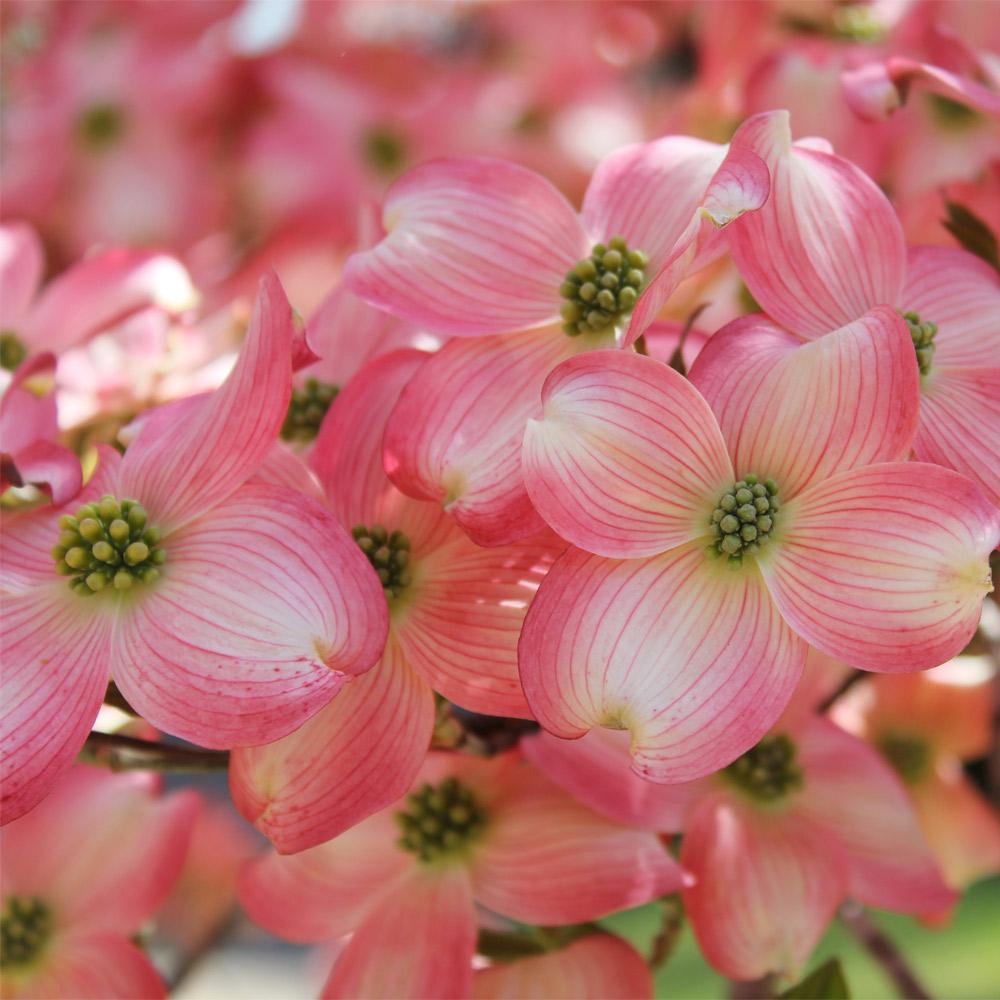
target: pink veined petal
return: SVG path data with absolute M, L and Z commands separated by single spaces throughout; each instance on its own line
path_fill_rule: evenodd
M 367 671 L 381 655 L 387 631 L 386 603 L 380 583 L 360 549 L 324 508 L 308 498 L 274 486 L 248 484 L 203 516 L 164 539 L 167 556 L 161 579 L 127 596 L 134 600 L 116 631 L 112 673 L 129 702 L 153 725 L 207 747 L 250 746 L 276 740 L 297 728 L 337 694 L 347 678 Z
M 472 994 L 474 1000 L 617 1000 L 640 1000 L 653 997 L 653 984 L 650 970 L 641 955 L 628 942 L 609 934 L 598 933 L 589 935 L 555 951 L 506 963 L 499 963 L 474 972 Z
M 566 360 L 544 382 L 542 418 L 528 422 L 523 449 L 524 478 L 536 509 L 558 534 L 591 553 L 621 558 L 656 554 L 705 535 L 718 496 L 733 482 L 733 471 L 720 430 L 708 405 L 690 383 L 663 363 L 625 351 L 595 351 Z
M 2 835 L 5 892 L 42 898 L 52 907 L 58 926 L 132 934 L 163 902 L 180 873 L 200 803 L 196 794 L 189 790 L 160 798 L 158 778 L 151 774 L 113 774 L 100 768 L 77 765 L 57 784 L 51 795 L 25 816 L 4 828 Z
M 383 206 L 383 224 L 388 234 L 372 249 L 351 255 L 344 272 L 344 284 L 364 301 L 436 332 L 457 336 L 471 336 L 520 330 L 556 321 L 560 304 L 559 287 L 569 269 L 591 249 L 573 208 L 548 180 L 514 163 L 487 158 L 439 159 L 413 168 L 391 187 Z
M 249 481 L 274 485 L 294 490 L 320 502 L 324 501 L 324 492 L 316 477 L 305 461 L 305 456 L 295 453 L 283 441 L 276 441 Z
M 919 460 L 950 468 L 974 481 L 996 505 L 1000 506 L 1000 366 L 995 367 L 933 368 L 924 380 L 921 402 L 921 419 L 913 450 Z
M 236 365 L 224 384 L 197 406 L 189 406 L 177 411 L 174 422 L 143 425 L 123 460 L 121 474 L 124 494 L 145 504 L 152 522 L 165 532 L 195 517 L 232 494 L 265 459 L 286 416 L 290 396 L 292 325 L 291 309 L 275 274 L 263 277 L 250 328 Z
M 81 597 L 70 590 L 63 578 L 55 577 L 52 582 L 3 598 L 3 623 L 0 635 L 0 659 L 3 665 L 0 717 L 0 741 L 2 776 L 2 823 L 13 821 L 38 804 L 67 770 L 82 747 L 100 707 L 107 684 L 115 608 L 94 598 Z
M 58 353 L 116 324 L 136 312 L 153 305 L 172 311 L 180 311 L 195 304 L 196 295 L 186 270 L 175 258 L 153 251 L 115 248 L 85 259 L 49 283 L 36 300 L 27 317 L 21 332 L 22 338 L 34 350 L 49 350 Z
M 471 990 L 472 962 L 476 939 L 476 920 L 467 870 L 463 866 L 446 868 L 414 868 L 400 878 L 391 897 L 384 897 L 372 910 L 341 953 L 321 994 L 323 998 L 396 1000 L 401 997 L 417 997 L 433 1000 L 468 996 Z
M 30 979 L 2 976 L 3 996 L 14 1000 L 40 1000 L 53 997 L 72 997 L 81 1000 L 158 1000 L 166 997 L 166 987 L 155 967 L 141 950 L 123 935 L 112 932 L 80 929 L 54 938 L 46 959 Z
M 932 371 L 942 367 L 1000 367 L 1000 278 L 990 265 L 966 251 L 950 247 L 921 246 L 909 248 L 906 282 L 899 299 L 900 309 L 918 312 L 921 319 L 938 325 Z
M 559 737 L 577 738 L 596 725 L 631 731 L 634 771 L 651 780 L 671 783 L 694 780 L 727 765 L 757 742 L 781 714 L 802 671 L 806 647 L 782 619 L 754 567 L 735 573 L 706 556 L 700 543 L 693 543 L 652 559 L 612 561 L 571 549 L 558 559 L 543 582 L 525 620 L 519 650 L 521 678 L 529 704 L 543 727 Z
M 477 903 L 513 919 L 540 924 L 564 924 L 595 919 L 680 889 L 686 880 L 684 873 L 654 833 L 622 826 L 587 808 L 522 761 L 518 774 L 512 775 L 505 796 L 489 809 L 488 827 L 471 857 L 473 890 Z
M 631 770 L 628 734 L 604 729 L 593 729 L 578 740 L 562 740 L 544 731 L 521 739 L 520 746 L 523 753 L 543 774 L 590 808 L 619 823 L 662 832 L 677 832 L 683 829 L 685 815 L 704 787 L 700 781 L 668 785 L 658 784 L 640 777 Z
M 913 807 L 900 780 L 874 747 L 845 732 L 825 718 L 815 716 L 796 729 L 794 737 L 805 778 L 802 794 L 797 796 L 792 810 L 841 845 L 848 869 L 848 895 L 868 905 L 909 913 L 936 913 L 954 904 L 958 898 L 945 885 L 941 873 L 921 832 Z
M 919 409 L 919 374 L 909 333 L 902 318 L 888 307 L 877 307 L 855 322 L 804 345 L 760 315 L 736 320 L 710 338 L 691 371 L 690 378 L 714 409 L 738 474 L 776 479 L 782 502 L 834 473 L 877 462 L 902 460 L 908 456 L 917 428 Z
M 239 897 L 241 905 L 257 924 L 289 941 L 318 942 L 350 933 L 358 928 L 383 898 L 396 899 L 400 877 L 416 864 L 415 856 L 403 852 L 396 846 L 399 830 L 391 814 L 387 810 L 363 821 L 335 839 L 293 855 L 281 855 L 270 852 L 250 862 L 239 875 Z
M 396 486 L 410 497 L 439 502 L 478 545 L 504 545 L 536 534 L 545 526 L 530 502 L 521 471 L 521 448 L 526 422 L 541 412 L 541 388 L 548 373 L 563 359 L 597 345 L 591 337 L 570 338 L 556 327 L 508 336 L 485 338 L 474 342 L 452 341 L 425 362 L 406 387 L 385 429 L 385 467 Z
M 976 630 L 983 598 L 991 589 L 988 556 L 1000 539 L 1000 515 L 970 480 L 937 466 L 913 462 L 882 464 L 851 470 L 816 484 L 781 509 L 777 537 L 759 562 L 772 596 L 788 623 L 807 641 L 829 655 L 858 667 L 887 672 L 906 672 L 936 666 L 960 652 Z
M 840 157 L 791 143 L 787 112 L 778 111 L 752 116 L 737 132 L 731 145 L 748 148 L 764 160 L 771 172 L 770 196 L 765 206 L 735 222 L 728 232 L 732 255 L 753 296 L 774 319 L 803 337 L 814 338 L 851 322 L 878 304 L 896 303 L 904 281 L 905 247 L 901 226 L 888 199 L 862 170 Z
M 229 774 L 230 788 L 235 805 L 283 853 L 297 852 L 336 837 L 365 818 L 398 800 L 409 790 L 426 755 L 434 722 L 434 698 L 430 687 L 411 670 L 394 637 L 390 636 L 380 663 L 365 674 L 350 681 L 330 703 L 295 732 L 272 744 L 233 750 Z
M 704 957 L 717 971 L 734 980 L 752 980 L 773 971 L 795 975 L 810 955 L 847 891 L 847 870 L 839 849 L 789 812 L 759 812 L 720 794 L 704 799 L 694 813 L 683 840 L 681 862 L 696 880 L 683 894 L 685 909 Z
M 44 255 L 41 241 L 32 227 L 24 223 L 11 223 L 0 226 L 0 329 L 17 334 L 40 285 L 44 270 Z

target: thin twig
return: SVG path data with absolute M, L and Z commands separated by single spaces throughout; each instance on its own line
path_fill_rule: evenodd
M 662 916 L 660 928 L 652 943 L 648 965 L 654 971 L 663 966 L 673 953 L 684 925 L 684 910 L 679 894 L 673 894 L 660 900 L 662 911 Z
M 139 713 L 133 708 L 121 692 L 117 687 L 114 681 L 110 681 L 103 699 L 103 703 L 113 707 L 127 714 L 138 717 Z
M 200 749 L 153 742 L 122 735 L 90 732 L 79 758 L 88 763 L 107 767 L 113 771 L 146 770 L 195 773 L 227 769 L 229 761 L 229 752 Z
M 829 695 L 818 704 L 817 708 L 817 712 L 821 714 L 827 711 L 849 690 L 868 675 L 863 671 L 855 670 L 845 678 L 843 682 Z
M 776 996 L 775 981 L 773 974 L 767 974 L 759 979 L 747 981 L 730 981 L 729 997 L 733 1000 L 770 1000 Z
M 850 900 L 841 907 L 840 918 L 855 937 L 892 980 L 900 994 L 906 1000 L 931 1000 L 931 994 L 927 991 L 894 943 L 868 915 L 862 905 Z

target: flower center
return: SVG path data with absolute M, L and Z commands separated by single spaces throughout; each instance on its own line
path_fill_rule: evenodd
M 71 577 L 70 587 L 80 595 L 89 595 L 110 586 L 117 590 L 127 590 L 137 581 L 152 583 L 159 577 L 158 567 L 164 563 L 167 553 L 159 546 L 160 532 L 154 527 L 147 527 L 147 512 L 136 500 L 120 500 L 106 494 L 99 502 L 86 504 L 80 507 L 75 516 L 65 515 L 59 521 L 60 533 L 58 542 L 52 551 L 58 573 Z
M 794 744 L 784 733 L 764 738 L 754 747 L 727 767 L 721 772 L 726 779 L 752 798 L 759 802 L 774 803 L 802 787 L 803 775 L 796 762 L 796 749 Z
M 364 525 L 358 525 L 352 528 L 352 535 L 375 569 L 383 586 L 387 600 L 396 597 L 411 583 L 411 575 L 408 569 L 410 554 L 410 541 L 402 531 L 393 531 L 390 535 L 384 526 L 375 524 L 370 528 Z
M 932 756 L 931 749 L 926 741 L 918 737 L 896 732 L 888 732 L 880 735 L 876 742 L 878 748 L 894 769 L 907 784 L 917 784 L 926 776 L 931 766 Z
M 921 375 L 927 375 L 930 370 L 935 348 L 934 340 L 938 330 L 937 324 L 927 321 L 921 321 L 917 312 L 909 311 L 902 314 L 910 333 Z
M 585 333 L 602 331 L 616 324 L 621 317 L 631 312 L 637 300 L 644 281 L 648 258 L 641 250 L 629 250 L 623 237 L 615 236 L 607 244 L 595 243 L 590 256 L 579 261 L 568 273 L 559 290 L 564 302 L 560 310 L 563 321 L 563 329 L 570 337 Z
M 0 968 L 22 967 L 28 965 L 38 958 L 50 938 L 52 927 L 51 912 L 38 898 L 22 898 L 11 895 L 6 901 L 0 923 Z
M 17 335 L 12 331 L 2 331 L 0 335 L 0 368 L 13 372 L 21 363 L 27 355 L 27 348 Z
M 96 103 L 83 110 L 77 121 L 78 134 L 85 143 L 95 149 L 105 148 L 113 144 L 123 133 L 125 125 L 125 118 L 120 108 L 110 103 Z
M 756 475 L 747 475 L 721 496 L 709 522 L 716 538 L 705 550 L 710 557 L 727 556 L 729 564 L 734 567 L 741 566 L 744 554 L 754 554 L 770 540 L 779 506 L 777 497 L 778 487 L 773 478 L 761 482 Z
M 421 789 L 407 797 L 408 809 L 397 813 L 396 819 L 403 833 L 397 844 L 402 848 L 418 855 L 421 861 L 433 861 L 447 854 L 454 854 L 466 847 L 485 825 L 486 815 L 470 792 L 453 777 L 449 777 L 436 787 L 425 783 Z
M 389 127 L 376 127 L 366 134 L 363 141 L 363 152 L 368 163 L 379 173 L 386 175 L 392 175 L 401 169 L 406 159 L 406 147 L 403 138 Z
M 336 397 L 339 390 L 337 386 L 309 377 L 303 385 L 293 388 L 287 414 L 280 433 L 283 440 L 307 443 L 315 438 L 326 414 Z

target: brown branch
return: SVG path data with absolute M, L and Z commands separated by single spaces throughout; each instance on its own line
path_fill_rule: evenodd
M 868 915 L 863 906 L 850 900 L 841 907 L 840 918 L 846 927 L 892 980 L 901 996 L 907 1000 L 931 1000 L 931 994 L 927 991 L 894 943 Z
M 684 910 L 679 894 L 673 894 L 660 900 L 662 911 L 660 928 L 652 943 L 648 965 L 654 971 L 663 966 L 673 953 L 684 925 Z
M 80 754 L 80 761 L 106 767 L 113 771 L 146 770 L 195 773 L 227 769 L 229 761 L 229 752 L 208 750 L 153 742 L 123 735 L 91 732 Z
M 772 1000 L 776 995 L 774 974 L 768 974 L 759 979 L 747 981 L 730 981 L 729 1000 Z
M 845 678 L 837 688 L 817 705 L 817 712 L 821 714 L 826 712 L 849 690 L 868 675 L 865 671 L 855 670 Z
M 127 714 L 138 717 L 139 713 L 132 707 L 121 692 L 117 687 L 114 681 L 110 681 L 103 699 L 104 704 L 115 708 Z

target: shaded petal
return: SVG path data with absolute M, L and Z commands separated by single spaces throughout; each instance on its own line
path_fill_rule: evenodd
M 521 449 L 526 421 L 541 412 L 541 388 L 548 373 L 562 360 L 593 345 L 588 337 L 569 338 L 556 327 L 511 336 L 485 338 L 473 342 L 453 341 L 427 360 L 406 387 L 385 429 L 385 466 L 395 486 L 411 497 L 439 502 L 478 545 L 501 545 L 537 534 L 545 526 L 528 497 L 521 471 Z
M 3 663 L 0 720 L 0 747 L 2 751 L 2 816 L 4 824 L 18 818 L 42 800 L 73 763 L 97 715 L 107 686 L 115 607 L 96 597 L 84 598 L 71 591 L 62 578 L 21 593 L 3 597 L 3 627 L 0 636 Z
M 122 487 L 128 497 L 140 500 L 147 508 L 152 521 L 166 533 L 227 497 L 248 478 L 267 456 L 286 416 L 291 388 L 291 346 L 294 333 L 290 306 L 274 273 L 263 277 L 250 326 L 235 367 L 223 385 L 198 405 L 179 408 L 170 423 L 143 423 L 121 466 Z
M 542 417 L 528 422 L 523 449 L 523 468 L 528 491 L 537 510 L 558 534 L 585 550 L 614 558 L 653 555 L 707 534 L 710 514 L 720 493 L 733 483 L 733 472 L 719 428 L 707 403 L 683 377 L 659 361 L 624 351 L 595 351 L 567 360 L 552 373 L 544 384 Z
M 327 706 L 294 732 L 273 744 L 233 750 L 229 774 L 231 794 L 237 807 L 283 854 L 299 851 L 331 839 L 403 796 L 410 788 L 425 757 L 434 723 L 434 699 L 430 687 L 409 668 L 396 640 L 390 637 L 381 661 L 369 672 L 351 680 Z
M 395 1000 L 400 997 L 449 998 L 468 996 L 471 990 L 472 962 L 477 933 L 469 877 L 464 867 L 438 869 L 417 867 L 400 878 L 391 897 L 382 899 L 373 909 L 342 952 L 320 996 L 327 998 Z
M 73 499 L 80 490 L 82 483 L 82 473 L 79 459 L 71 450 L 52 442 L 39 440 L 14 454 L 12 459 L 21 483 L 15 485 L 31 484 L 37 486 L 50 496 L 54 504 L 63 504 Z
M 794 975 L 811 954 L 847 891 L 847 871 L 838 847 L 786 812 L 757 812 L 719 795 L 705 799 L 694 813 L 683 840 L 681 862 L 697 881 L 683 892 L 685 910 L 703 954 L 713 968 L 734 980 L 752 980 L 774 971 Z
M 913 671 L 935 666 L 961 651 L 976 630 L 983 598 L 991 589 L 988 555 L 1000 540 L 1000 514 L 970 481 L 946 469 L 922 463 L 890 463 L 852 470 L 813 486 L 781 509 L 781 521 L 774 542 L 759 559 L 768 587 L 783 616 L 802 637 L 828 654 L 855 666 L 887 672 Z
M 787 111 L 775 111 L 753 116 L 740 127 L 731 144 L 748 148 L 764 160 L 771 172 L 770 198 L 761 210 L 747 214 L 728 230 L 732 255 L 753 296 L 773 318 L 799 335 L 812 338 L 847 324 L 878 304 L 896 304 L 902 286 L 905 266 L 905 246 L 902 228 L 888 199 L 863 171 L 843 158 L 819 150 L 791 143 Z
M 975 482 L 1000 507 L 1000 366 L 996 367 L 934 368 L 923 381 L 921 401 L 921 421 L 912 451 L 918 459 L 955 470 Z
M 631 770 L 628 734 L 604 729 L 593 729 L 578 740 L 564 740 L 543 731 L 523 738 L 519 744 L 525 756 L 547 777 L 587 806 L 617 822 L 663 832 L 677 832 L 683 828 L 686 812 L 704 789 L 702 781 L 668 785 L 658 784 L 641 777 Z
M 611 561 L 572 549 L 558 559 L 541 586 L 526 618 L 519 649 L 521 676 L 528 702 L 543 726 L 559 737 L 576 738 L 595 726 L 629 729 L 632 737 L 633 769 L 647 778 L 671 783 L 692 780 L 721 768 L 754 745 L 775 722 L 789 699 L 802 670 L 806 646 L 783 622 L 756 570 L 749 565 L 737 573 L 706 557 L 700 544 L 692 544 L 648 560 Z
M 44 254 L 41 241 L 32 226 L 24 223 L 11 223 L 0 226 L 0 329 L 17 333 L 41 283 L 44 271 Z
M 591 251 L 574 209 L 548 180 L 514 163 L 486 158 L 438 159 L 414 168 L 392 186 L 383 205 L 383 224 L 388 234 L 374 248 L 352 255 L 344 271 L 344 282 L 349 289 L 369 303 L 435 332 L 461 336 L 509 332 L 555 321 L 560 306 L 559 287 L 572 265 Z
M 474 972 L 472 995 L 477 1000 L 617 1000 L 639 1000 L 653 997 L 653 984 L 650 970 L 641 955 L 628 942 L 609 934 L 598 933 L 586 936 L 558 950 L 508 963 L 500 963 Z
M 199 797 L 190 789 L 160 798 L 160 778 L 148 773 L 114 774 L 96 767 L 77 765 L 58 783 L 52 793 L 35 809 L 3 830 L 5 891 L 44 899 L 52 904 L 59 926 L 132 934 L 160 906 L 180 874 L 199 807 Z
M 399 831 L 391 815 L 384 811 L 364 821 L 333 840 L 293 855 L 281 855 L 270 852 L 249 863 L 239 875 L 239 902 L 254 921 L 271 932 L 291 941 L 315 943 L 355 931 L 384 897 L 395 899 L 400 876 L 415 865 L 415 857 L 396 848 Z
M 492 807 L 486 832 L 474 850 L 471 863 L 474 894 L 478 903 L 514 919 L 539 924 L 564 924 L 590 920 L 643 903 L 679 889 L 685 881 L 682 870 L 654 833 L 622 826 L 588 809 L 523 761 L 517 773 L 510 776 L 503 799 Z
M 167 538 L 163 576 L 145 593 L 136 592 L 129 614 L 116 636 L 112 673 L 129 702 L 153 725 L 207 747 L 249 746 L 267 742 L 292 732 L 330 700 L 349 676 L 367 671 L 383 652 L 387 627 L 386 604 L 381 586 L 362 551 L 324 508 L 306 497 L 269 485 L 248 484 L 208 513 Z
M 738 474 L 776 479 L 782 500 L 790 499 L 807 486 L 837 472 L 873 463 L 906 459 L 916 433 L 919 408 L 919 373 L 910 336 L 902 318 L 890 308 L 878 307 L 860 319 L 805 345 L 759 315 L 737 320 L 715 334 L 699 355 L 689 377 L 714 409 Z
M 848 868 L 848 894 L 865 904 L 907 913 L 935 913 L 952 905 L 958 899 L 944 884 L 940 871 L 923 836 L 911 803 L 900 780 L 875 749 L 823 718 L 814 717 L 796 730 L 794 736 L 805 778 L 803 794 L 795 800 L 794 812 L 840 843 Z

